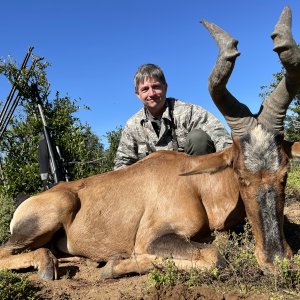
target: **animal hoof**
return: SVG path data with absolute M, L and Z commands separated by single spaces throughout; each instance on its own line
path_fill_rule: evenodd
M 48 256 L 47 262 L 43 263 L 39 268 L 38 274 L 42 279 L 47 280 L 56 280 L 58 276 L 57 275 L 58 266 L 58 262 L 56 258 L 51 254 L 49 258 Z
M 52 280 L 57 279 L 57 272 L 56 268 L 53 263 L 50 263 L 46 268 L 39 270 L 38 275 L 44 280 Z
M 104 267 L 100 268 L 100 279 L 107 279 L 114 278 L 113 275 L 113 268 L 114 262 L 111 260 L 112 261 L 108 261 Z

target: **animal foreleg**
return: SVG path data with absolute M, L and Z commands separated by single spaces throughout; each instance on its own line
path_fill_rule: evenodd
M 175 265 L 178 269 L 188 271 L 193 268 L 202 269 L 210 269 L 215 266 L 222 266 L 224 262 L 218 253 L 215 247 L 211 245 L 202 245 L 199 249 L 194 242 L 190 247 L 189 251 L 183 255 L 182 253 L 177 257 L 167 256 L 162 257 L 162 256 L 150 254 L 139 254 L 133 255 L 131 259 L 115 260 L 108 261 L 104 267 L 100 269 L 100 279 L 116 278 L 131 273 L 144 274 L 150 271 L 155 267 L 162 269 L 166 267 L 165 258 L 170 257 Z
M 155 265 L 158 261 L 157 256 L 153 255 L 145 254 L 135 255 L 132 258 L 120 260 L 112 260 L 108 261 L 106 265 L 100 269 L 100 278 L 103 279 L 115 278 L 120 277 L 127 274 L 134 273 L 140 274 L 144 274 L 148 272 L 153 269 Z M 161 259 L 160 262 L 161 264 Z
M 54 256 L 49 250 L 45 248 L 41 248 L 34 251 L 15 255 L 11 254 L 11 250 L 3 245 L 0 249 L 0 269 L 5 269 L 16 270 L 26 268 L 33 267 L 38 270 L 39 276 L 44 279 L 48 280 L 53 279 L 57 279 L 57 272 L 58 264 L 57 260 Z

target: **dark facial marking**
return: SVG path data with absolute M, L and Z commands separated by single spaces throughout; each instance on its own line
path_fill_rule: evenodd
M 259 188 L 257 195 L 257 201 L 259 205 L 260 209 L 260 221 L 262 225 L 263 235 L 263 239 L 265 254 L 268 260 L 273 261 L 276 255 L 283 257 L 284 255 L 283 238 L 281 235 L 279 219 L 276 209 L 276 191 L 270 186 L 266 188 Z

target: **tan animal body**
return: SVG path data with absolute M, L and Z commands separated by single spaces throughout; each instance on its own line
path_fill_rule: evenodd
M 57 260 L 45 245 L 49 242 L 56 244 L 57 248 L 65 253 L 107 263 L 99 272 L 102 278 L 114 277 L 133 272 L 144 273 L 152 268 L 156 258 L 172 256 L 176 265 L 185 269 L 191 267 L 209 268 L 221 262 L 215 248 L 201 243 L 215 230 L 227 230 L 238 224 L 247 216 L 252 226 L 256 241 L 256 256 L 261 268 L 271 269 L 274 256 L 287 257 L 293 255 L 283 234 L 283 209 L 285 198 L 284 192 L 289 162 L 289 158 L 300 155 L 300 143 L 285 142 L 283 135 L 283 122 L 288 106 L 300 89 L 300 51 L 291 35 L 291 13 L 287 6 L 283 11 L 272 35 L 275 50 L 287 72 L 279 85 L 263 104 L 259 114 L 255 117 L 245 105 L 237 101 L 227 90 L 226 85 L 234 66 L 235 59 L 239 54 L 236 48 L 237 41 L 217 26 L 206 21 L 202 21 L 219 45 L 219 57 L 209 79 L 209 87 L 212 98 L 224 116 L 232 131 L 233 145 L 222 151 L 204 156 L 194 157 L 181 153 L 166 151 L 157 152 L 127 168 L 67 183 L 63 182 L 47 191 L 27 199 L 15 211 L 11 224 L 11 236 L 8 242 L 0 248 L 0 268 L 16 269 L 34 266 L 42 277 L 48 279 L 57 278 Z

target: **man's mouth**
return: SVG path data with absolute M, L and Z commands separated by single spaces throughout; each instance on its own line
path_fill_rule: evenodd
M 145 101 L 149 102 L 157 102 L 155 100 L 151 99 Z

